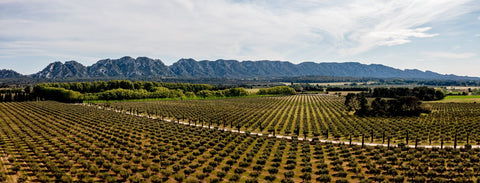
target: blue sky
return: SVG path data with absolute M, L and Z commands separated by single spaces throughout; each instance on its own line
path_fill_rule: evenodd
M 1 0 L 0 5 L 0 69 L 12 69 L 24 74 L 30 74 L 39 71 L 51 62 L 75 60 L 85 65 L 90 65 L 101 59 L 128 56 L 136 57 L 143 56 L 160 59 L 169 65 L 181 58 L 193 58 L 199 60 L 233 59 L 242 60 L 280 60 L 298 63 L 306 61 L 321 62 L 358 62 L 368 64 L 382 64 L 401 69 L 413 69 L 428 70 L 445 74 L 480 76 L 480 4 L 479 0 L 341 0 L 295 0 L 171 0 L 167 1 L 143 0 L 94 0 L 69 1 L 59 0 Z

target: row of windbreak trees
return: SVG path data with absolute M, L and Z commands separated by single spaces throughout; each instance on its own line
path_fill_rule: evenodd
M 0 89 L 0 102 L 17 102 L 30 101 L 35 100 L 35 96 L 31 94 L 31 88 L 29 87 L 24 88 L 6 88 Z
M 213 90 L 214 86 L 206 84 L 201 84 L 179 83 L 169 83 L 159 82 L 137 81 L 133 82 L 129 80 L 111 80 L 109 81 L 81 82 L 57 83 L 50 83 L 38 84 L 41 86 L 45 86 L 58 88 L 62 88 L 75 91 L 82 93 L 98 93 L 106 91 L 115 89 L 138 90 L 143 89 L 150 92 L 154 91 L 158 87 L 164 87 L 170 89 L 179 89 L 186 92 L 198 92 L 202 90 Z
M 322 92 L 327 91 L 325 92 L 336 91 L 360 91 L 367 92 L 371 91 L 371 87 L 353 85 L 347 86 L 325 86 L 317 84 L 303 83 L 297 83 L 295 84 L 291 83 L 290 87 L 294 89 L 294 90 L 298 92 L 311 91 L 318 91 Z
M 418 98 L 419 100 L 426 101 L 440 100 L 444 98 L 445 97 L 445 93 L 441 90 L 436 90 L 435 88 L 425 87 L 427 86 L 423 86 L 421 87 L 416 87 L 412 89 L 408 88 L 401 87 L 397 88 L 375 88 L 372 93 L 371 91 L 367 96 L 368 97 L 391 98 L 397 98 L 407 96 L 412 96 Z
M 147 82 L 139 81 L 132 82 L 128 80 L 114 80 L 106 82 L 104 81 L 88 82 L 58 83 L 47 83 L 39 84 L 34 87 L 34 94 L 43 99 L 60 101 L 65 102 L 81 102 L 84 100 L 117 100 L 136 99 L 159 98 L 194 98 L 198 97 L 202 98 L 219 97 L 217 98 L 230 97 L 247 96 L 249 93 L 243 88 L 230 88 L 221 90 L 217 90 L 214 86 L 206 84 L 172 83 Z M 267 89 L 261 89 L 258 94 L 262 95 L 275 94 L 295 94 L 295 91 L 291 88 L 287 86 L 275 87 Z
M 275 86 L 277 87 L 265 88 L 259 89 L 258 94 L 261 95 L 292 95 L 296 94 L 295 88 L 294 90 L 293 88 L 286 86 Z

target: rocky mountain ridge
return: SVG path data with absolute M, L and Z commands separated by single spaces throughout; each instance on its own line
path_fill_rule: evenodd
M 161 60 L 144 57 L 133 58 L 128 56 L 117 59 L 103 59 L 90 66 L 85 66 L 75 61 L 68 61 L 64 63 L 58 62 L 53 62 L 39 72 L 28 76 L 33 78 L 46 79 L 89 78 L 113 78 L 120 77 L 124 78 L 147 77 L 165 77 L 188 78 L 230 78 L 237 79 L 266 78 L 305 76 L 316 76 L 384 78 L 418 79 L 441 80 L 457 80 L 480 79 L 480 78 L 451 75 L 445 75 L 429 71 L 411 70 L 402 70 L 378 64 L 372 64 L 368 65 L 355 62 L 347 62 L 341 63 L 327 62 L 323 63 L 305 62 L 299 64 L 283 61 L 254 61 L 220 60 L 210 61 L 207 60 L 197 61 L 193 59 L 181 59 L 170 66 L 165 65 Z M 10 70 L 0 70 L 0 78 L 20 77 L 22 75 Z

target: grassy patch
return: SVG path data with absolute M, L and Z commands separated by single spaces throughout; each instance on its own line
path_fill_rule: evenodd
M 459 96 L 447 96 L 443 99 L 438 101 L 433 101 L 431 102 L 440 103 L 465 103 L 480 102 L 480 95 L 463 95 Z

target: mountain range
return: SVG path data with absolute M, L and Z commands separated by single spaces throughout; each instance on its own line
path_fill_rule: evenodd
M 8 78 L 25 77 L 43 79 L 100 78 L 124 78 L 147 77 L 165 77 L 188 78 L 226 78 L 237 79 L 262 78 L 270 78 L 304 76 L 329 76 L 338 77 L 379 78 L 423 79 L 434 80 L 476 80 L 480 79 L 476 77 L 472 77 L 451 75 L 445 75 L 429 71 L 411 70 L 402 70 L 378 64 L 372 64 L 368 65 L 355 62 L 333 63 L 324 63 L 304 62 L 299 64 L 283 61 L 254 61 L 220 60 L 211 61 L 205 60 L 201 61 L 197 61 L 193 59 L 181 59 L 170 66 L 165 65 L 161 60 L 144 57 L 133 58 L 128 56 L 117 59 L 103 59 L 90 66 L 85 66 L 75 61 L 59 62 L 53 62 L 39 72 L 34 74 L 25 76 L 11 70 L 0 70 L 0 78 Z

